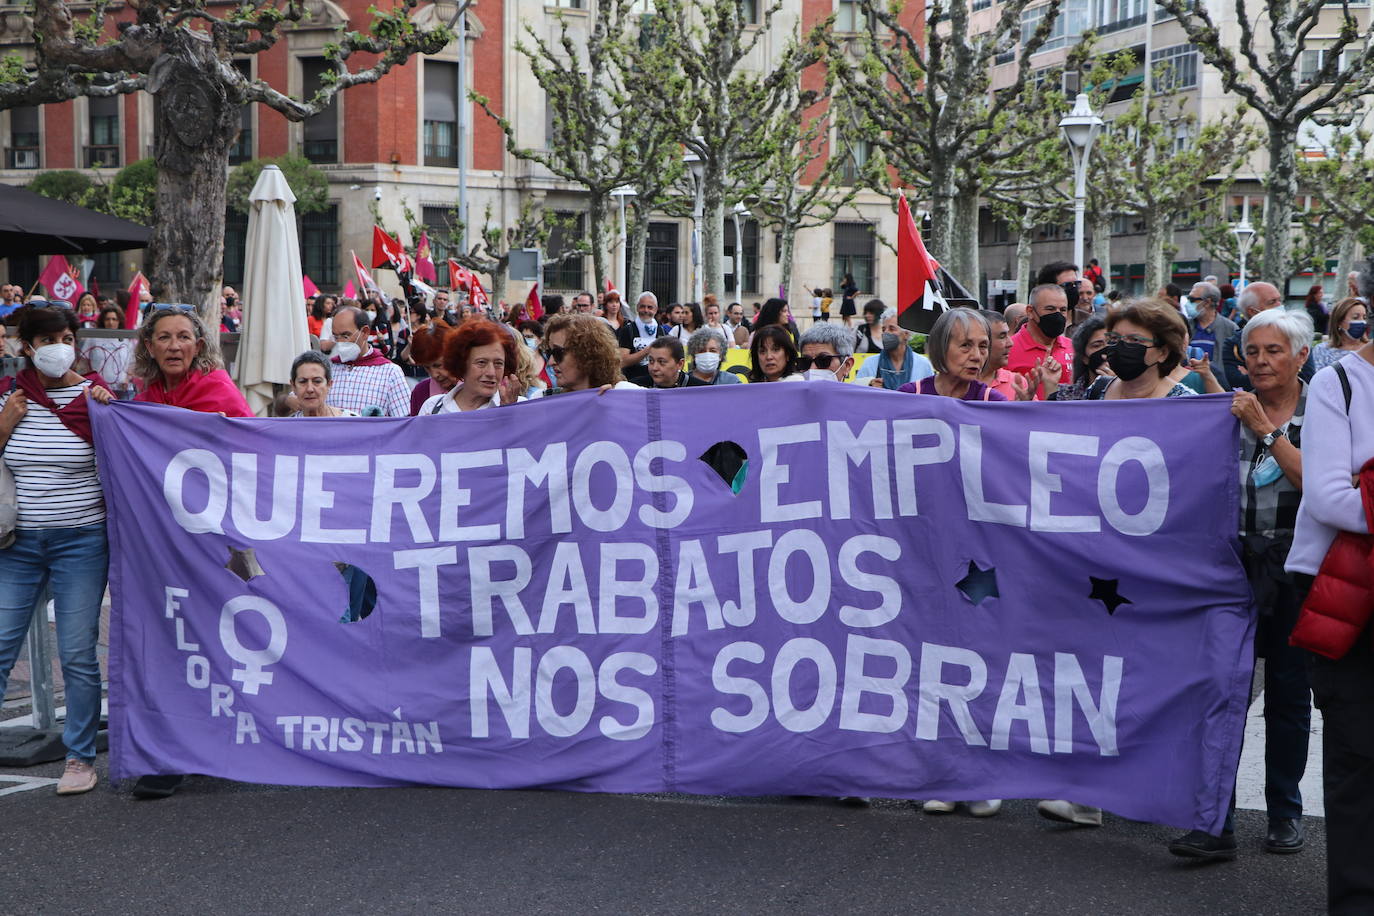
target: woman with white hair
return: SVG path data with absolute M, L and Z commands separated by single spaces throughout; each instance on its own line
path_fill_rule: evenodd
M 929 360 L 925 357 L 912 351 L 909 345 L 910 332 L 900 326 L 897 321 L 897 310 L 889 306 L 882 312 L 879 320 L 880 340 L 880 352 L 867 358 L 856 372 L 854 383 L 897 391 L 902 385 L 929 377 L 934 371 Z
M 937 320 L 927 340 L 927 355 L 934 372 L 933 376 L 901 385 L 897 391 L 945 396 L 970 401 L 1008 401 L 1006 397 L 978 380 L 989 354 L 990 332 L 987 321 L 975 310 L 960 307 L 948 310 Z
M 1371 532 L 1365 505 L 1367 486 L 1360 486 L 1361 470 L 1374 455 L 1374 344 L 1368 343 L 1330 367 L 1317 372 L 1309 387 L 1304 420 L 1303 495 L 1286 567 L 1304 589 L 1311 588 L 1293 638 L 1314 651 L 1307 673 L 1315 701 L 1323 714 L 1323 776 L 1327 840 L 1328 908 L 1331 913 L 1374 913 L 1374 868 L 1370 867 L 1370 850 L 1374 848 L 1374 625 L 1368 618 L 1368 605 L 1349 597 L 1358 591 L 1355 583 L 1343 588 L 1333 564 L 1353 552 L 1358 555 L 1352 565 L 1358 575 L 1369 576 L 1369 552 L 1344 534 L 1367 537 Z M 1311 618 L 1320 618 L 1348 637 L 1339 644 L 1320 645 L 1314 640 L 1299 640 L 1299 630 L 1313 634 L 1323 628 Z M 1360 276 L 1360 292 L 1367 302 L 1374 293 L 1374 263 L 1368 263 Z M 1362 610 L 1366 618 L 1361 626 L 1356 618 Z
M 708 324 L 692 334 L 687 342 L 686 349 L 691 361 L 691 369 L 684 387 L 690 387 L 731 384 L 740 384 L 741 380 L 738 375 L 720 368 L 723 356 L 728 346 L 724 331 L 713 328 Z
M 1239 530 L 1245 568 L 1253 590 L 1258 617 L 1254 647 L 1256 655 L 1264 659 L 1265 768 L 1268 827 L 1264 848 L 1271 853 L 1295 853 L 1304 847 L 1300 785 L 1307 759 L 1311 701 L 1306 672 L 1306 653 L 1288 643 L 1307 590 L 1283 568 L 1292 546 L 1303 481 L 1302 437 L 1307 387 L 1298 375 L 1307 358 L 1313 334 L 1312 320 L 1303 312 L 1274 309 L 1256 315 L 1241 332 L 1241 348 L 1254 392 L 1235 392 L 1231 412 L 1241 421 Z M 1238 850 L 1230 813 L 1219 836 L 1193 830 L 1170 843 L 1169 851 L 1178 856 L 1216 860 L 1233 858 Z

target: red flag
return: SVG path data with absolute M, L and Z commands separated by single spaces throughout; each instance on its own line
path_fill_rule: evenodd
M 427 233 L 422 231 L 420 238 L 417 244 L 417 250 L 415 260 L 415 273 L 418 278 L 428 283 L 437 284 L 437 273 L 435 265 L 432 259 L 430 244 L 427 237 Z
M 303 275 L 303 290 L 305 298 L 312 298 L 318 296 L 320 292 L 316 285 L 307 275 Z
M 475 308 L 486 309 L 489 304 L 489 299 L 479 280 L 475 274 L 470 272 L 471 284 L 469 299 L 471 305 Z
M 460 290 L 470 293 L 472 283 L 474 276 L 470 271 L 460 265 L 454 259 L 448 259 L 450 274 L 450 288 L 455 291 Z
M 542 302 L 538 294 L 538 283 L 535 283 L 531 288 L 527 296 L 525 307 L 527 315 L 530 320 L 541 320 L 545 314 L 542 306 Z
M 604 292 L 608 293 L 614 290 L 614 287 L 610 278 L 606 277 L 604 284 Z
M 375 292 L 379 294 L 381 291 L 358 257 L 355 252 L 351 251 L 355 272 L 357 276 L 361 294 L 365 295 L 369 292 Z
M 371 267 L 378 267 L 389 266 L 399 272 L 410 272 L 413 268 L 413 262 L 400 242 L 383 232 L 380 227 L 374 225 L 373 253 Z
M 147 280 L 141 272 L 137 272 L 128 289 L 129 300 L 124 319 L 125 329 L 135 329 L 138 325 L 138 319 L 141 309 L 141 295 L 144 290 L 149 288 Z
M 48 291 L 50 298 L 67 301 L 74 305 L 84 291 L 81 283 L 63 255 L 55 255 L 49 261 L 45 269 L 39 277 L 39 281 Z
M 345 285 L 343 289 L 343 298 L 356 298 L 356 288 L 353 280 L 349 280 Z
M 898 322 L 901 327 L 919 333 L 929 333 L 939 316 L 950 308 L 937 288 L 934 262 L 925 249 L 905 196 L 899 201 L 898 250 Z

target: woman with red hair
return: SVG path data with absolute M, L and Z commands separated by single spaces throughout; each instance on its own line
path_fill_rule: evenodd
M 420 416 L 480 409 L 523 401 L 520 384 L 516 376 L 517 355 L 515 338 L 508 329 L 489 319 L 469 318 L 445 337 L 441 368 L 457 382 L 451 390 L 425 400 L 419 411 Z
M 444 344 L 448 335 L 455 329 L 442 319 L 436 319 L 429 324 L 414 331 L 405 355 L 412 363 L 428 372 L 428 378 L 422 380 L 412 389 L 410 415 L 417 416 L 423 404 L 432 397 L 451 391 L 456 382 L 443 367 Z

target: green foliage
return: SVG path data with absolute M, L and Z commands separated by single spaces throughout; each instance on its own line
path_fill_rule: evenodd
M 277 157 L 251 160 L 234 168 L 229 177 L 226 195 L 228 205 L 237 212 L 246 213 L 250 210 L 249 197 L 264 167 L 268 165 L 276 165 L 283 173 L 290 188 L 297 198 L 294 207 L 296 214 L 302 214 L 323 211 L 328 205 L 328 181 L 325 173 L 303 156 L 296 154 L 287 154 Z
M 156 201 L 157 167 L 153 158 L 145 158 L 130 164 L 119 171 L 109 185 L 106 213 L 146 225 L 153 223 Z
M 74 170 L 54 170 L 36 176 L 27 186 L 28 190 L 46 197 L 78 205 L 84 205 L 83 201 L 88 199 L 96 187 L 95 182 L 85 173 Z
M 1320 198 L 1311 209 L 1297 216 L 1302 230 L 1294 258 L 1300 267 L 1325 268 L 1327 259 L 1337 256 L 1343 244 L 1349 247 L 1351 237 L 1369 236 L 1369 214 L 1374 211 L 1374 159 L 1363 154 L 1371 142 L 1371 133 L 1365 130 L 1335 131 L 1330 145 L 1321 158 L 1299 157 L 1297 165 L 1300 183 Z M 1347 269 L 1352 265 L 1342 264 Z

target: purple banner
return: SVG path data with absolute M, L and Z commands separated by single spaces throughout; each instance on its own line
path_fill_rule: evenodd
M 1225 397 L 1118 403 L 982 404 L 817 383 L 559 396 L 503 409 L 411 419 L 231 419 L 133 403 L 92 410 L 110 513 L 113 601 L 110 704 L 113 774 L 200 773 L 256 782 L 323 785 L 433 784 L 491 788 L 544 786 L 587 791 L 941 798 L 1066 798 L 1138 819 L 1219 831 L 1235 777 L 1251 670 L 1249 592 L 1237 554 L 1236 426 Z

